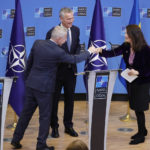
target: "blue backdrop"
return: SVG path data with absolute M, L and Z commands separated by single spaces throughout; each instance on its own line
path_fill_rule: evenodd
M 81 44 L 85 44 L 87 48 L 89 37 L 90 29 L 92 18 L 95 0 L 46 0 L 20 0 L 22 8 L 24 27 L 26 47 L 27 56 L 28 56 L 33 43 L 37 39 L 45 39 L 46 34 L 49 29 L 55 25 L 59 24 L 59 10 L 63 7 L 69 7 L 73 9 L 75 17 L 74 25 L 77 25 L 80 29 L 81 33 L 80 36 L 80 40 Z M 124 37 L 125 27 L 129 22 L 130 15 L 134 0 L 101 0 L 101 4 L 103 12 L 105 33 L 106 41 L 110 42 L 113 44 L 120 44 L 124 41 Z M 6 0 L 1 2 L 0 9 L 0 76 L 4 76 L 5 74 L 6 63 L 11 31 L 12 26 L 13 16 L 15 5 L 15 0 Z M 146 0 L 139 0 L 140 14 L 141 18 L 141 22 L 142 30 L 149 45 L 150 43 L 150 1 Z M 109 69 L 117 69 L 119 68 L 121 56 L 116 57 L 108 59 L 108 65 Z M 76 93 L 85 93 L 85 90 L 83 82 L 83 76 L 78 76 L 77 80 Z M 126 91 L 118 79 L 117 80 L 115 86 L 114 93 L 126 93 Z M 78 65 L 78 72 L 82 72 L 84 69 L 84 62 L 79 64 Z M 119 16 L 118 12 L 120 10 L 121 7 L 121 12 Z M 33 32 L 35 28 L 35 33 Z

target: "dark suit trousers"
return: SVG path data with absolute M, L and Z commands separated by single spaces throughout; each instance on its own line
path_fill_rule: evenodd
M 46 141 L 49 131 L 50 119 L 51 111 L 52 101 L 52 97 L 51 99 L 52 94 L 48 92 L 49 93 L 42 92 L 32 89 L 28 87 L 27 86 L 26 93 L 26 99 L 23 111 L 22 111 L 21 115 L 17 124 L 17 126 L 14 133 L 13 138 L 14 141 L 20 141 L 23 137 L 25 131 L 37 107 L 38 105 L 39 107 L 39 124 L 40 124 L 39 128 L 39 132 L 37 140 L 37 146 L 38 148 L 43 147 L 46 145 Z
M 73 126 L 72 117 L 73 117 L 74 101 L 74 96 L 76 81 L 76 77 L 72 69 L 65 69 L 63 73 L 60 75 L 57 74 L 56 84 L 54 96 L 53 101 L 52 113 L 51 122 L 51 127 L 53 128 L 57 128 L 59 127 L 58 120 L 58 115 L 57 117 L 58 109 L 58 103 L 59 101 L 62 88 L 63 86 L 64 88 L 64 118 L 63 120 L 65 128 L 69 128 Z
M 137 118 L 138 132 L 142 135 L 143 135 L 146 129 L 145 120 L 145 116 L 144 111 L 140 111 L 139 113 L 139 111 L 135 111 L 135 112 Z

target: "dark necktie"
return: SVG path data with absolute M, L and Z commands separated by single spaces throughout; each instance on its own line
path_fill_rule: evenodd
M 67 31 L 67 43 L 68 49 L 70 52 L 70 45 L 71 45 L 69 33 L 69 28 Z

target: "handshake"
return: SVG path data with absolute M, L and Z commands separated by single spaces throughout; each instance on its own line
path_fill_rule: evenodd
M 100 48 L 96 48 L 92 45 L 93 46 L 89 47 L 88 51 L 91 53 L 98 53 L 96 54 L 101 53 L 102 53 L 102 48 L 98 47 Z

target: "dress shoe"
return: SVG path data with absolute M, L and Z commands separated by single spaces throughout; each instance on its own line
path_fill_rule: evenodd
M 131 140 L 129 144 L 132 145 L 137 145 L 135 144 L 143 143 L 145 141 L 145 137 L 139 137 L 137 138 L 136 138 L 132 140 Z
M 70 136 L 77 137 L 78 135 L 78 133 L 72 128 L 65 128 L 65 133 L 69 134 Z
M 58 138 L 59 136 L 58 128 L 52 128 L 52 131 L 51 136 L 54 138 Z
M 36 148 L 36 150 L 54 150 L 54 147 L 53 146 L 47 147 L 49 146 L 47 146 L 40 148 Z
M 141 135 L 146 136 L 147 136 L 148 133 L 146 129 L 143 133 L 144 134 L 140 134 L 139 132 L 132 136 L 131 135 L 131 139 L 134 139 L 140 137 Z
M 22 148 L 22 144 L 21 146 L 20 142 L 16 142 L 12 140 L 11 143 L 11 144 L 14 148 L 15 149 L 21 149 Z

